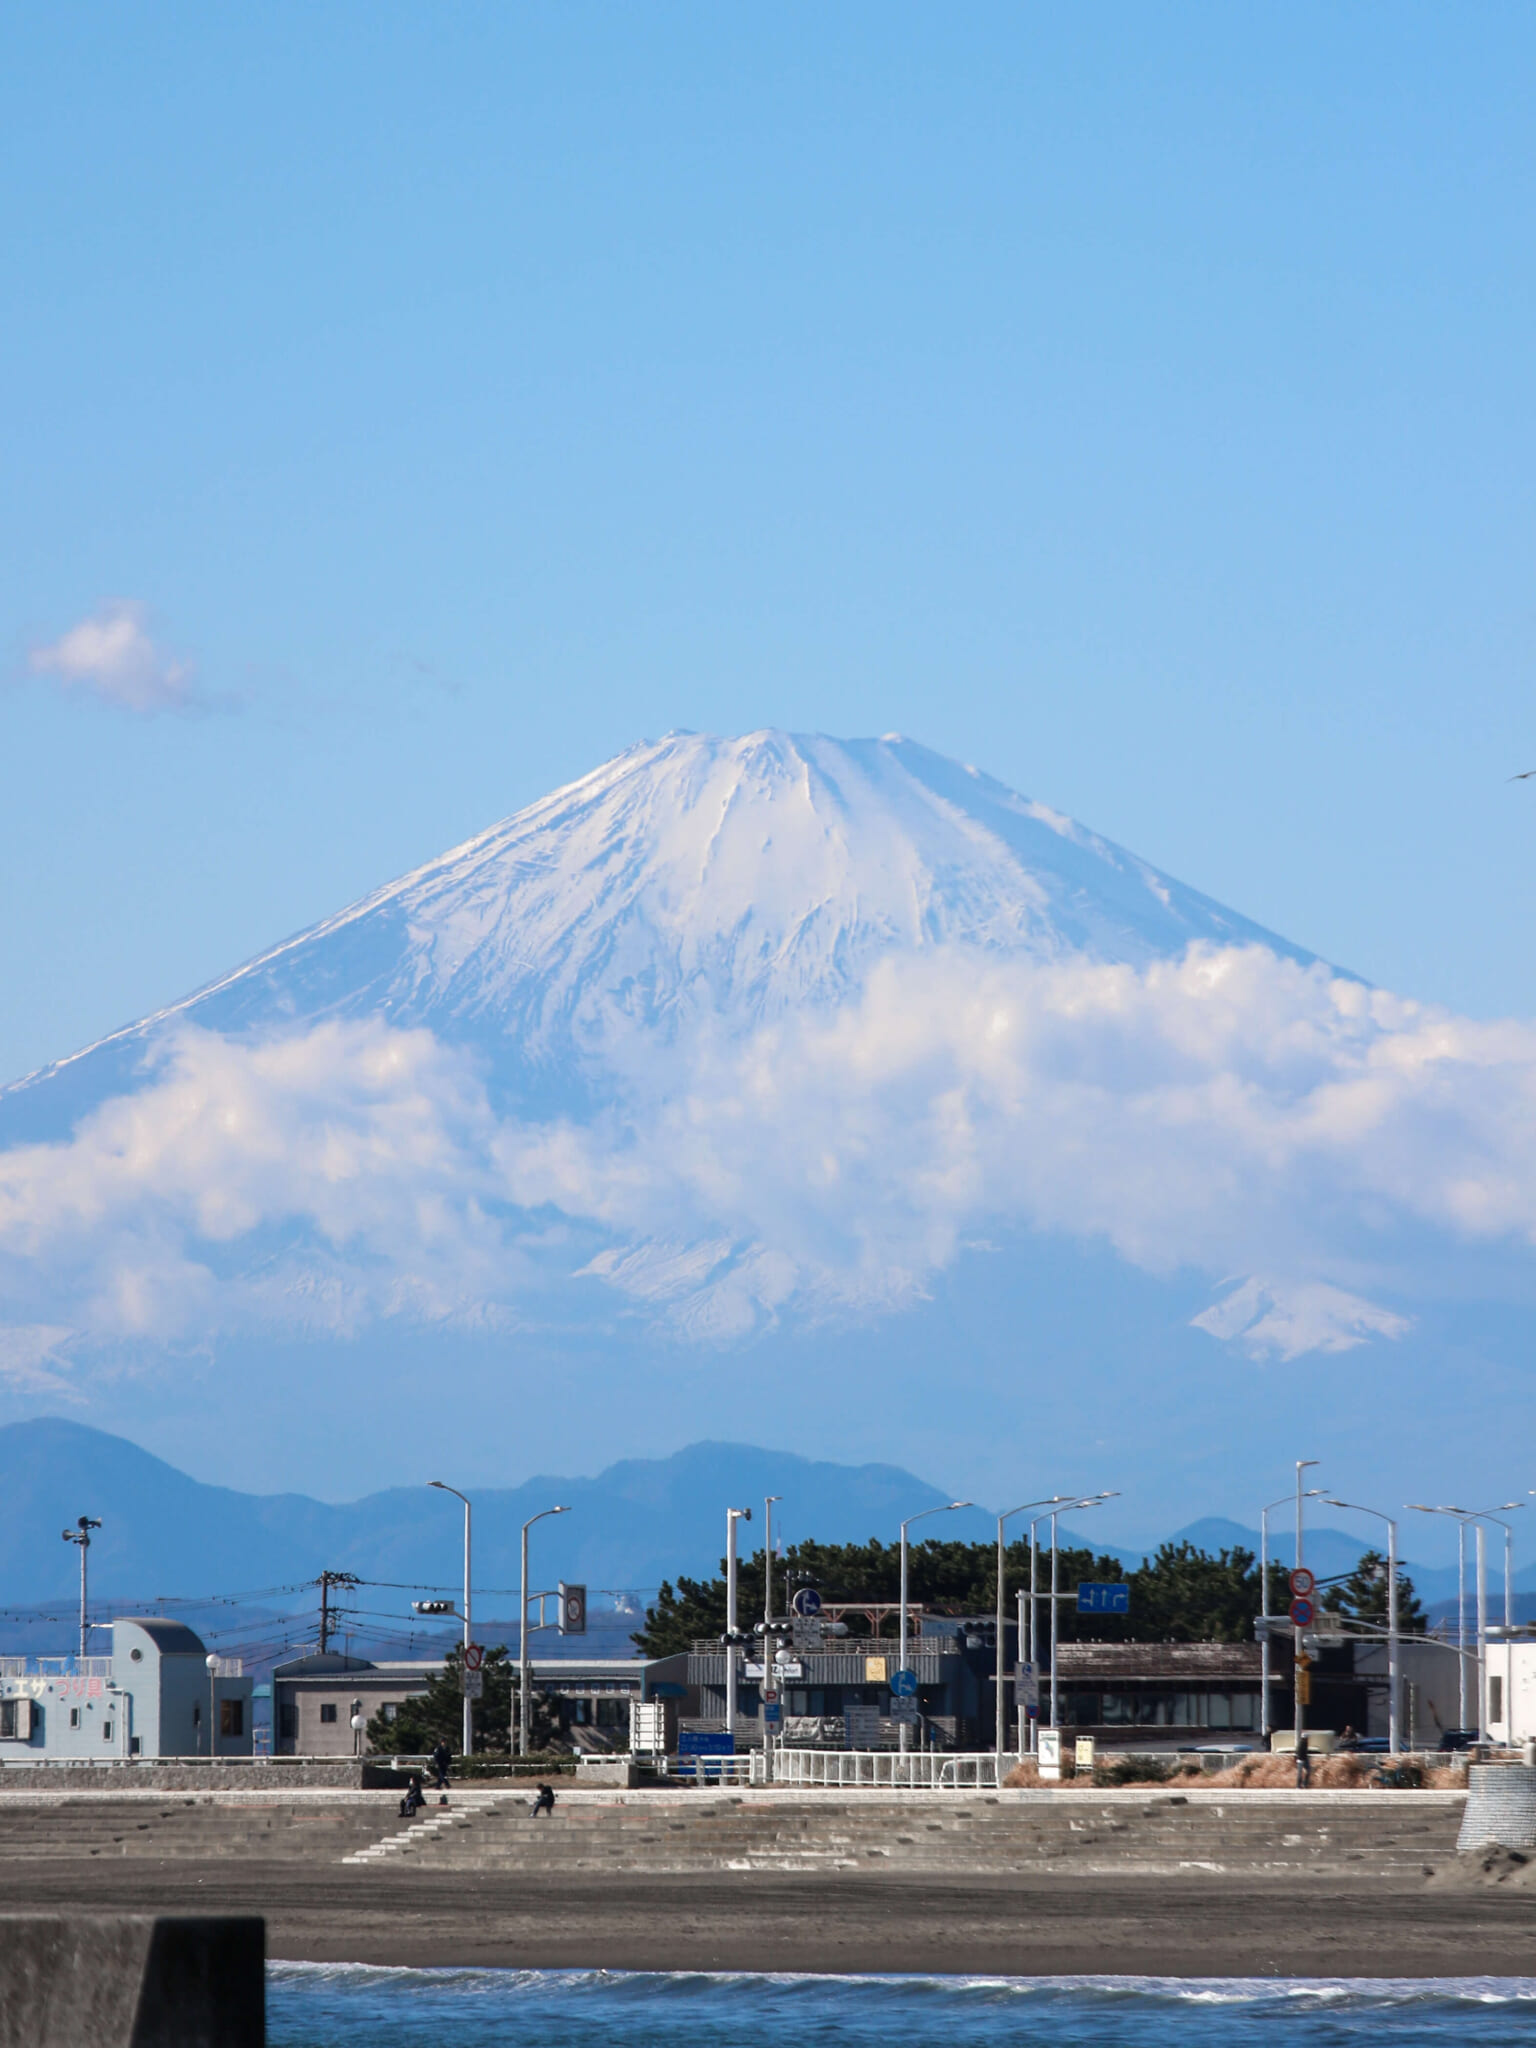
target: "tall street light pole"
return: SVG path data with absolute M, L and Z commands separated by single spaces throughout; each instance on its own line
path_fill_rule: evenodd
M 90 1531 L 102 1527 L 100 1519 L 80 1515 L 74 1529 L 64 1529 L 61 1539 L 78 1545 L 80 1566 L 79 1625 L 79 1654 L 82 1659 L 87 1655 L 89 1627 L 87 1613 L 87 1561 L 91 1540 Z
M 1059 1495 L 1023 1504 L 999 1514 L 997 1520 L 996 1641 L 996 1767 L 998 1783 L 1001 1784 L 1003 1758 L 1006 1741 L 1005 1658 L 1005 1522 L 1032 1508 L 1048 1508 L 1067 1497 Z M 1017 1662 L 1020 1666 L 1025 1662 L 1023 1636 L 1019 1633 Z M 1020 1751 L 1022 1756 L 1023 1744 L 1021 1735 Z
M 738 1651 L 735 1639 L 739 1631 L 737 1604 L 737 1520 L 751 1520 L 751 1509 L 727 1508 L 726 1701 L 726 1730 L 734 1745 L 737 1711 L 737 1673 Z
M 1475 1536 L 1478 1698 L 1477 1729 L 1479 1736 L 1485 1734 L 1487 1725 L 1488 1663 L 1487 1580 L 1484 1523 L 1496 1520 L 1497 1515 L 1522 1507 L 1522 1502 L 1512 1501 L 1498 1504 L 1491 1510 L 1451 1509 L 1474 1525 Z M 1505 1574 L 1506 1584 L 1506 1623 L 1510 1620 L 1509 1572 L 1511 1533 L 1508 1525 L 1500 1523 L 1506 1534 Z
M 764 1775 L 765 1782 L 772 1782 L 774 1764 L 773 1725 L 769 1713 L 769 1692 L 777 1690 L 776 1677 L 777 1641 L 772 1632 L 773 1561 L 772 1540 L 772 1507 L 782 1496 L 765 1496 L 764 1597 L 762 1664 L 764 1673 L 759 1686 L 763 1720 L 762 1731 Z
M 430 1487 L 448 1492 L 461 1501 L 464 1508 L 464 1582 L 462 1616 L 462 1641 L 466 1653 L 472 1642 L 471 1603 L 471 1504 L 469 1499 L 456 1489 L 438 1480 L 428 1482 Z M 473 1752 L 473 1725 L 472 1702 L 466 1690 L 462 1702 L 462 1755 L 467 1759 Z M 463 1663 L 461 1675 L 465 1681 L 469 1677 L 467 1656 Z
M 1399 1639 L 1397 1522 L 1381 1510 L 1327 1496 L 1327 1504 L 1348 1511 L 1368 1514 L 1385 1521 L 1388 1533 L 1388 1606 L 1389 1754 L 1399 1754 Z
M 1450 1506 L 1408 1503 L 1412 1511 L 1443 1515 L 1456 1521 L 1458 1529 L 1458 1723 L 1461 1730 L 1467 1727 L 1468 1697 L 1466 1634 L 1465 1579 L 1467 1517 L 1463 1510 Z
M 521 1529 L 518 1736 L 517 1754 L 526 1756 L 529 1747 L 531 1662 L 529 1650 L 528 1589 L 529 1530 L 538 1520 L 570 1511 L 567 1506 L 560 1505 L 540 1512 L 527 1520 Z
M 970 1501 L 954 1501 L 913 1515 L 900 1523 L 900 1562 L 899 1667 L 904 1673 L 908 1668 L 908 1529 L 913 1522 L 941 1512 L 949 1512 L 973 1505 Z M 904 1754 L 909 1748 L 910 1723 L 904 1719 L 898 1723 L 898 1749 Z
M 1305 1719 L 1302 1679 L 1303 1632 L 1297 1629 L 1294 1640 L 1293 1671 L 1293 1719 L 1295 1752 L 1300 1770 L 1301 1743 Z M 1317 1466 L 1318 1460 L 1297 1460 L 1295 1467 L 1295 1568 L 1299 1570 L 1304 1562 L 1304 1500 L 1311 1496 L 1304 1491 L 1302 1481 L 1304 1470 Z

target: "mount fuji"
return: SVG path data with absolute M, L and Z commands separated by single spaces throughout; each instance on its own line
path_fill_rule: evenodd
M 281 1454 L 283 1482 L 324 1487 L 340 1442 L 381 1482 L 425 1415 L 475 1421 L 466 1455 L 502 1471 L 489 1439 L 536 1432 L 540 1455 L 619 1456 L 749 1427 L 796 1446 L 931 1463 L 937 1446 L 965 1485 L 1010 1485 L 1020 1443 L 1045 1430 L 1064 1455 L 1220 1485 L 1282 1386 L 1316 1411 L 1313 1432 L 1402 1461 L 1415 1452 L 1414 1400 L 1454 1358 L 1522 1405 L 1536 1209 L 1536 1030 L 1477 1023 L 1370 988 L 1035 801 L 899 736 L 853 742 L 766 732 L 728 740 L 678 732 L 642 746 L 153 1015 L 0 1091 L 0 1396 L 13 1413 L 64 1401 L 190 1458 L 221 1439 L 234 1477 L 264 1482 Z

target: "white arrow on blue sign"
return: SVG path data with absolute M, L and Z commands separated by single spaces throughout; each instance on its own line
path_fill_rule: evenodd
M 1082 1582 L 1077 1589 L 1077 1612 L 1081 1614 L 1127 1614 L 1129 1610 L 1129 1583 L 1102 1583 Z
M 892 1673 L 889 1683 L 892 1695 L 897 1698 L 910 1698 L 916 1695 L 918 1688 L 917 1674 L 909 1669 L 899 1669 Z
M 793 1613 L 803 1618 L 809 1618 L 820 1614 L 822 1607 L 822 1600 L 819 1591 L 812 1587 L 802 1587 L 794 1594 L 791 1604 Z

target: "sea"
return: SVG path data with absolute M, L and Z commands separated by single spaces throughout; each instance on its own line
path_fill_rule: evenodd
M 274 1964 L 268 1970 L 268 2023 L 270 2048 L 674 2048 L 950 2048 L 995 2048 L 1015 2041 L 1036 2048 L 1337 2048 L 1410 2048 L 1455 2042 L 1459 2048 L 1516 2048 L 1536 2043 L 1536 1978 L 1454 1978 L 1423 1980 L 854 1975 L 383 1968 L 360 1965 Z

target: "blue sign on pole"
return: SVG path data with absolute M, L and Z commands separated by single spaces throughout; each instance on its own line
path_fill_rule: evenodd
M 678 1733 L 678 1754 L 684 1756 L 731 1756 L 735 1754 L 735 1743 L 732 1735 L 722 1731 L 684 1731 Z
M 770 1703 L 765 1706 L 764 1712 L 766 1721 L 771 1724 L 779 1723 L 782 1715 L 781 1705 L 777 1703 Z
M 891 1694 L 898 1698 L 909 1698 L 917 1696 L 918 1684 L 916 1673 L 909 1669 L 898 1669 L 891 1675 L 889 1683 Z
M 1077 1613 L 1082 1614 L 1129 1614 L 1129 1583 L 1103 1583 L 1083 1582 L 1077 1588 Z
M 794 1594 L 791 1604 L 793 1613 L 804 1619 L 812 1618 L 820 1614 L 822 1607 L 822 1600 L 819 1591 L 812 1587 L 802 1587 Z

